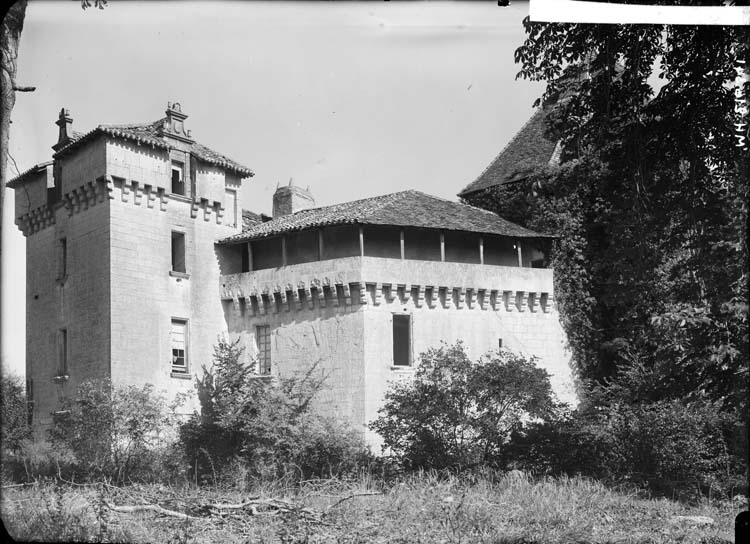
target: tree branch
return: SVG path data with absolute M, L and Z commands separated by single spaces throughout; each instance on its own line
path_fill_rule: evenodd
M 13 90 L 19 92 L 32 92 L 36 90 L 36 86 L 21 86 L 13 84 Z

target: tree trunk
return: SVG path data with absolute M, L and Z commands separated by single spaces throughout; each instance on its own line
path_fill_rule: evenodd
M 18 0 L 8 11 L 3 20 L 0 29 L 0 48 L 1 56 L 0 61 L 1 93 L 0 114 L 0 240 L 2 240 L 2 228 L 3 210 L 8 161 L 10 116 L 15 103 L 15 92 L 18 48 L 27 6 L 27 0 Z M 2 303 L 2 291 L 4 287 L 0 269 L 0 307 Z M 2 262 L 2 241 L 0 241 L 0 262 Z M 0 354 L 2 354 L 2 346 L 0 342 Z

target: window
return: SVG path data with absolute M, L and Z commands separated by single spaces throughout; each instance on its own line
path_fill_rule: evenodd
M 172 179 L 171 188 L 172 194 L 185 195 L 184 168 L 184 164 L 180 162 L 176 161 L 172 161 L 171 174 L 171 181 Z
M 186 273 L 185 254 L 185 233 L 174 231 L 173 230 L 171 238 L 171 253 L 172 271 L 175 272 Z
M 57 280 L 64 280 L 66 276 L 67 272 L 67 238 L 61 238 L 58 243 L 58 273 Z
M 226 210 L 227 224 L 230 226 L 237 227 L 237 194 L 236 190 L 230 189 L 225 189 L 225 206 Z
M 60 329 L 58 332 L 58 341 L 57 376 L 68 376 L 68 371 L 67 336 L 67 329 Z
M 411 322 L 410 315 L 393 314 L 393 364 L 397 366 L 409 366 L 411 363 Z
M 187 373 L 188 369 L 187 362 L 187 347 L 188 343 L 187 332 L 187 320 L 181 319 L 172 319 L 171 324 L 171 353 L 172 351 L 171 368 L 172 372 L 177 373 Z
M 262 375 L 269 375 L 271 372 L 271 357 L 270 334 L 270 325 L 263 325 L 261 326 L 256 326 L 256 344 L 258 352 L 258 372 Z

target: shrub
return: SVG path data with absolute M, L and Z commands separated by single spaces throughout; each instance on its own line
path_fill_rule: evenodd
M 521 426 L 524 420 L 547 417 L 551 414 L 554 406 L 548 374 L 536 366 L 534 360 L 506 350 L 491 354 L 476 362 L 470 361 L 460 342 L 452 346 L 445 346 L 422 353 L 413 381 L 394 384 L 387 393 L 384 406 L 379 411 L 380 416 L 369 426 L 383 437 L 384 446 L 403 461 L 407 468 L 460 468 L 485 464 L 495 466 L 502 464 L 502 455 L 505 443 L 513 431 Z
M 13 375 L 0 376 L 0 435 L 3 452 L 17 450 L 20 446 L 22 441 L 30 437 L 30 428 L 28 424 L 28 414 L 25 387 L 21 378 Z
M 586 411 L 563 415 L 554 420 L 534 424 L 515 433 L 507 450 L 507 460 L 520 468 L 543 473 L 572 475 L 578 473 L 615 482 L 628 481 L 661 493 L 687 497 L 705 491 L 730 493 L 732 488 L 744 479 L 742 464 L 727 446 L 727 438 L 740 427 L 739 421 L 718 409 L 716 404 L 709 402 L 686 403 L 679 400 L 632 404 L 619 403 Z
M 97 479 L 102 477 L 120 484 L 132 480 L 152 480 L 155 473 L 162 472 L 164 467 L 160 466 L 163 456 L 169 449 L 169 430 L 175 423 L 163 396 L 156 394 L 150 384 L 142 386 L 112 387 L 107 380 L 94 380 L 84 382 L 78 387 L 75 399 L 67 399 L 50 432 L 50 440 L 56 448 L 69 450 L 76 457 L 72 476 L 85 479 Z
M 190 464 L 196 471 L 195 479 L 222 479 L 222 467 L 233 467 L 230 474 L 224 474 L 223 480 L 236 481 L 237 466 L 241 465 L 249 478 L 266 480 L 283 478 L 292 481 L 315 477 L 329 477 L 353 470 L 370 458 L 361 434 L 345 424 L 319 415 L 313 408 L 313 399 L 323 385 L 323 379 L 315 378 L 316 364 L 300 375 L 271 377 L 259 376 L 241 362 L 242 351 L 237 342 L 228 342 L 222 339 L 214 348 L 214 366 L 210 369 L 203 367 L 203 374 L 196 382 L 201 410 L 180 427 L 180 440 Z

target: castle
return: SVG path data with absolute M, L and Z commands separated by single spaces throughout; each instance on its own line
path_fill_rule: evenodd
M 27 242 L 27 388 L 35 426 L 48 425 L 63 400 L 86 378 L 108 378 L 115 384 L 151 384 L 172 394 L 193 392 L 193 375 L 210 362 L 219 334 L 239 339 L 259 376 L 303 371 L 313 365 L 327 376 L 320 407 L 359 426 L 372 444 L 379 439 L 365 428 L 376 416 L 389 382 L 410 377 L 419 353 L 445 342 L 463 341 L 472 359 L 500 346 L 535 355 L 552 376 L 553 387 L 563 400 L 574 399 L 564 337 L 555 308 L 552 270 L 544 267 L 542 249 L 550 237 L 517 226 L 488 211 L 410 190 L 326 207 L 316 207 L 311 192 L 291 184 L 276 190 L 271 218 L 241 210 L 239 194 L 254 172 L 195 141 L 185 126 L 186 115 L 178 103 L 169 103 L 164 117 L 153 123 L 99 126 L 85 133 L 74 132 L 68 110 L 61 110 L 53 160 L 34 167 L 7 183 L 16 193 L 16 222 Z

